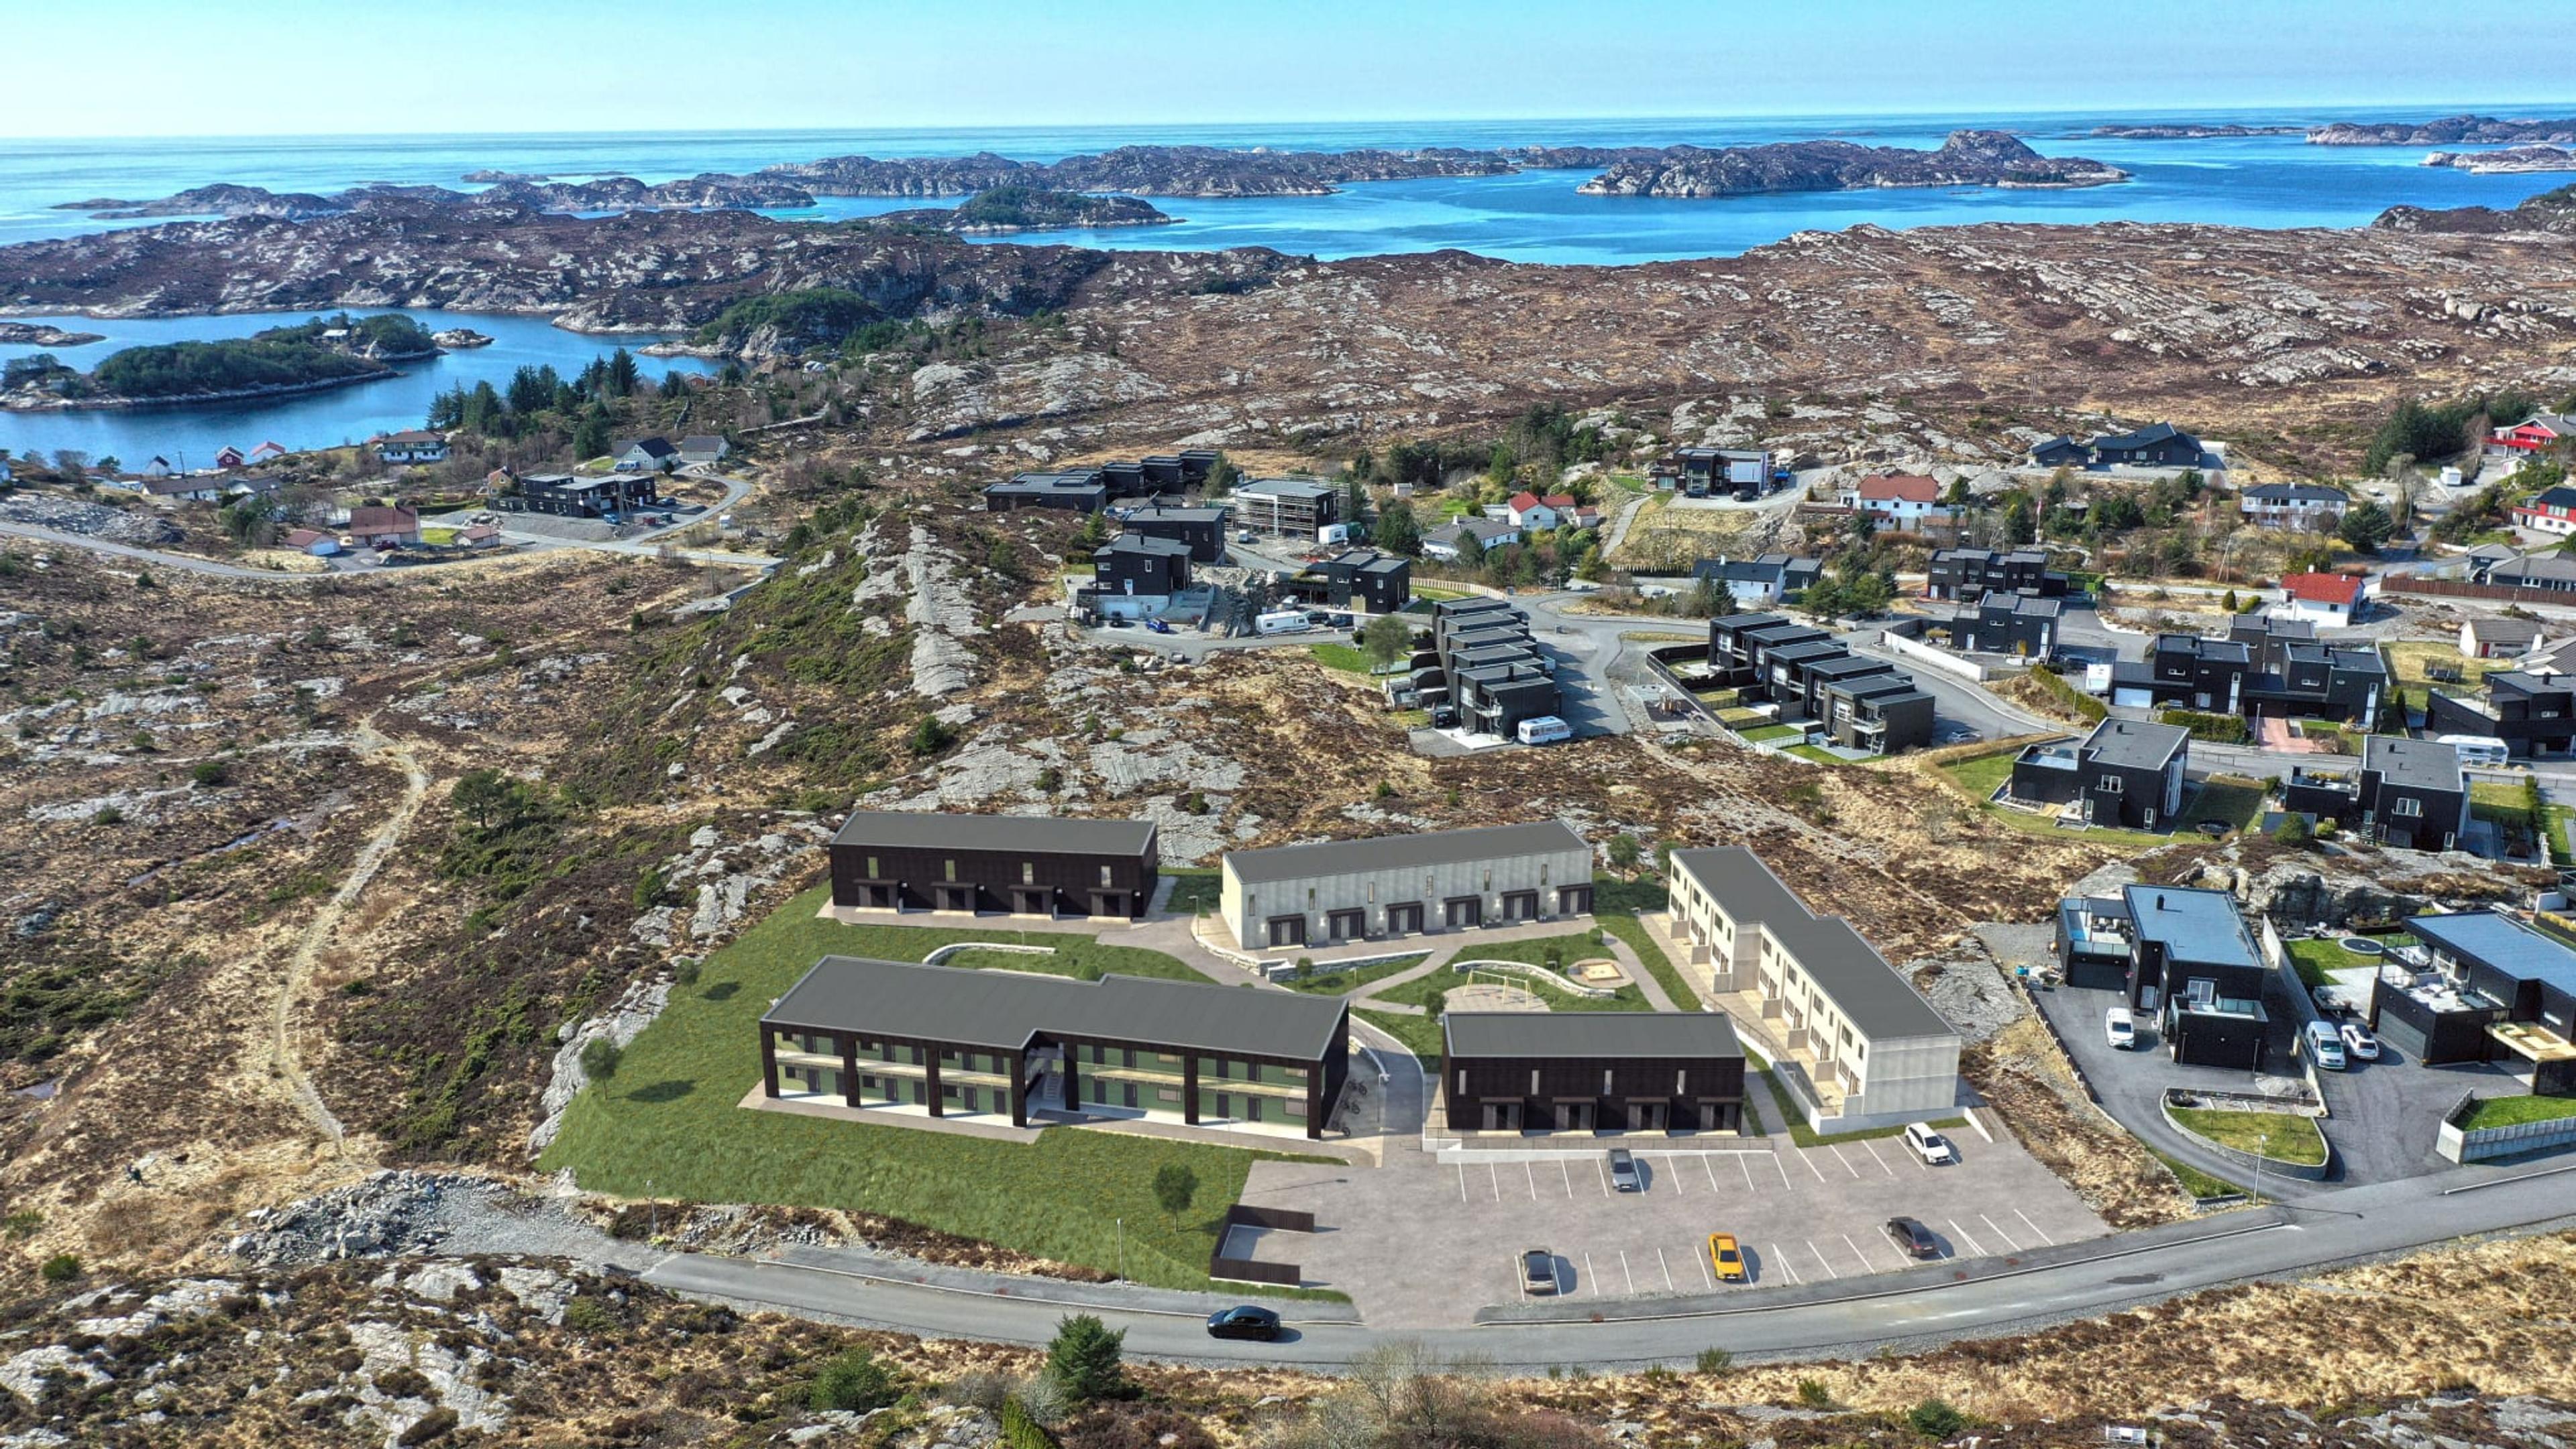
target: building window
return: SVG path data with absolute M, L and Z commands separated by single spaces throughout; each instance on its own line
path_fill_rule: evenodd
M 880 878 L 878 858 L 872 855 L 865 858 L 866 875 L 871 878 Z
M 2423 814 L 2422 804 L 2420 800 L 2412 797 L 2403 797 L 2393 803 L 2390 810 L 2391 818 L 2416 818 Z
M 957 867 L 954 859 L 948 859 L 943 862 L 944 871 L 943 879 L 948 882 L 954 882 L 957 878 Z
M 1021 872 L 1021 884 L 1030 885 L 1034 884 L 1034 867 L 1033 862 L 1023 862 Z
M 2097 790 L 2102 793 L 2115 795 L 2123 793 L 2122 779 L 2115 775 L 2102 775 L 2097 785 Z
M 1101 887 L 1108 888 L 1113 884 L 1112 877 L 1112 867 L 1105 864 L 1100 867 L 1100 876 L 1099 883 Z

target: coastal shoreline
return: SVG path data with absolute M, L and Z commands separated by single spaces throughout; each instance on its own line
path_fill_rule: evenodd
M 141 398 L 119 397 L 71 399 L 55 398 L 26 403 L 12 398 L 0 398 L 0 412 L 30 413 L 175 409 L 319 393 L 383 381 L 403 375 L 399 369 L 387 367 L 379 371 L 355 376 L 161 397 Z

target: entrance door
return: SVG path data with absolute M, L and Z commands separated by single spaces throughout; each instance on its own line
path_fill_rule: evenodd
M 1051 915 L 1050 891 L 1042 888 L 1017 887 L 1012 889 L 1012 909 L 1015 914 L 1042 915 Z
M 1304 916 L 1272 917 L 1267 923 L 1267 944 L 1273 947 L 1303 945 L 1306 939 L 1306 922 Z
M 1423 930 L 1423 907 L 1419 902 L 1389 905 L 1387 909 L 1387 926 L 1389 933 L 1394 935 L 1417 934 Z
M 972 912 L 975 906 L 975 888 L 970 885 L 941 884 L 933 887 L 934 907 L 938 910 Z
M 1505 923 L 1534 920 L 1538 913 L 1538 892 L 1534 891 L 1506 892 L 1501 899 L 1502 915 Z
M 1359 939 L 1365 935 L 1366 912 L 1361 909 L 1332 911 L 1328 917 L 1329 939 L 1336 943 Z
M 1558 1130 L 1571 1131 L 1593 1131 L 1596 1123 L 1596 1104 L 1590 1100 L 1557 1103 L 1556 1114 Z
M 1559 887 L 1557 891 L 1557 910 L 1559 914 L 1577 915 L 1591 913 L 1593 888 L 1589 885 Z
M 1444 903 L 1444 923 L 1451 928 L 1472 928 L 1482 924 L 1482 900 L 1478 897 L 1452 898 Z

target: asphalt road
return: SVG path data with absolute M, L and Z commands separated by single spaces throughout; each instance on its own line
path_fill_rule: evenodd
M 142 548 L 29 524 L 0 520 L 0 534 L 16 536 L 206 576 L 273 582 L 326 576 L 285 574 L 274 571 L 246 568 L 201 557 Z
M 1861 1353 L 1884 1344 L 1910 1344 L 2038 1326 L 2260 1278 L 2288 1276 L 2476 1234 L 2539 1228 L 2568 1220 L 2576 1165 L 2544 1169 L 2481 1169 L 2350 1190 L 2330 1209 L 2290 1207 L 2210 1220 L 2206 1236 L 2151 1242 L 2132 1235 L 2081 1245 L 2064 1261 L 1951 1276 L 1959 1265 L 1875 1277 L 1845 1296 L 1816 1299 L 1805 1290 L 1743 1290 L 1727 1296 L 1670 1299 L 1661 1316 L 1482 1325 L 1464 1329 L 1393 1333 L 1342 1323 L 1304 1323 L 1291 1341 L 1263 1344 L 1212 1341 L 1190 1312 L 1105 1309 L 1049 1297 L 1047 1285 L 1023 1279 L 1006 1283 L 1007 1294 L 962 1291 L 775 1262 L 674 1253 L 642 1275 L 658 1287 L 941 1337 L 1042 1344 L 1068 1311 L 1094 1312 L 1127 1334 L 1127 1349 L 1139 1355 L 1204 1362 L 1342 1366 L 1390 1338 L 1418 1339 L 1447 1354 L 1478 1354 L 1510 1370 L 1687 1362 L 1707 1346 L 1755 1357 Z

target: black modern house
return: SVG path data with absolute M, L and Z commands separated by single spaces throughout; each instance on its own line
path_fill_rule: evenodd
M 2096 826 L 2147 830 L 2170 829 L 2181 809 L 2188 758 L 2189 731 L 2186 727 L 2107 718 L 2081 744 L 2065 741 L 2026 747 L 2014 761 L 2007 791 L 2013 799 L 2036 804 L 2079 805 L 2084 823 Z
M 2366 737 L 2357 766 L 2350 762 L 2294 766 L 2282 789 L 2285 809 L 2335 821 L 2340 829 L 2360 832 L 2375 842 L 2395 847 L 2435 851 L 2455 849 L 2470 819 L 2468 784 L 2455 746 L 2438 741 L 2375 734 Z
M 1950 648 L 1964 652 L 1999 654 L 2046 660 L 2057 646 L 2064 605 L 2063 599 L 2034 594 L 1987 591 L 1974 604 L 1959 604 L 1947 618 L 1935 617 L 1928 621 L 1928 630 L 1939 635 Z
M 1512 737 L 1523 720 L 1561 715 L 1562 700 L 1551 663 L 1539 651 L 1524 613 L 1496 598 L 1480 597 L 1437 602 L 1432 613 L 1432 647 L 1413 656 L 1413 682 L 1423 708 L 1453 710 L 1460 725 L 1479 733 Z
M 2576 746 L 2576 675 L 2545 675 L 2516 670 L 2486 675 L 2483 705 L 2434 690 L 2428 700 L 2427 731 L 2439 734 L 2464 734 L 2501 740 L 2512 758 L 2563 756 Z
M 1970 604 L 1993 592 L 2009 594 L 2027 591 L 2041 598 L 2062 598 L 2070 587 L 2067 573 L 2049 570 L 2046 551 L 2034 548 L 2003 551 L 1975 548 L 1955 548 L 1936 551 L 1928 563 L 1927 597 Z
M 564 517 L 595 518 L 613 514 L 624 516 L 656 496 L 657 475 L 644 472 L 625 472 L 599 476 L 564 474 L 523 475 L 517 478 L 515 504 L 506 494 L 501 501 L 503 507 Z
M 1158 884 L 1159 834 L 1151 822 L 1020 816 L 854 811 L 829 845 L 833 906 L 846 909 L 911 910 L 1143 918 Z
M 1443 1048 L 1438 1070 L 1441 1118 L 1451 1132 L 1585 1133 L 1610 1132 L 1732 1132 L 1741 1130 L 1746 1059 L 1730 1021 L 1723 1013 L 1644 1013 L 1460 1012 L 1443 1017 Z
M 2317 641 L 2312 621 L 2240 616 L 2225 639 L 2174 633 L 2156 635 L 2143 662 L 2121 662 L 2113 667 L 2111 703 L 2124 706 L 2170 706 L 2257 718 L 2316 717 L 2365 722 L 2375 719 L 2388 686 L 2387 666 L 2374 648 L 2338 646 Z
M 1760 497 L 1775 484 L 1775 470 L 1767 450 L 1695 446 L 1678 448 L 1652 464 L 1649 472 L 1657 489 L 1682 490 L 1691 496 L 1724 495 L 1748 502 Z
M 1192 562 L 1199 564 L 1215 564 L 1225 561 L 1224 529 L 1227 511 L 1218 507 L 1147 507 L 1128 512 L 1121 521 L 1125 532 L 1184 544 Z
M 2259 1072 L 2264 1062 L 2269 1017 L 2261 1001 L 2269 972 L 2232 896 L 2215 890 L 2138 884 L 2124 888 L 2116 912 L 2105 916 L 2088 911 L 2081 941 L 2066 942 L 2070 921 L 2062 908 L 2059 924 L 2061 943 L 2097 951 L 2115 942 L 2127 946 L 2128 965 L 2123 986 L 2128 1004 L 2153 1018 L 2174 1061 Z M 2067 956 L 2070 979 L 2074 976 L 2075 960 Z
M 2406 926 L 2426 948 L 2430 964 L 2421 971 L 2385 964 L 2373 984 L 2370 1023 L 2390 1044 L 2430 1065 L 2469 1061 L 2503 1062 L 2537 1095 L 2576 1096 L 2576 947 L 2518 918 L 2495 910 L 2408 918 Z
M 1192 555 L 1187 543 L 1133 533 L 1121 535 L 1094 551 L 1095 588 L 1100 594 L 1132 596 L 1168 596 L 1190 588 Z
M 2205 450 L 2200 440 L 2177 429 L 2169 423 L 2159 422 L 2128 433 L 2097 437 L 2091 444 L 2093 459 L 2099 466 L 2198 467 Z
M 2028 456 L 2033 465 L 2044 468 L 2086 468 L 2092 464 L 2092 451 L 2090 447 L 2060 434 L 2035 444 L 2029 450 Z
M 1306 602 L 1345 608 L 1358 608 L 1374 614 L 1401 611 L 1412 600 L 1411 561 L 1403 556 L 1364 549 L 1352 549 L 1318 561 L 1287 580 L 1288 596 Z
M 834 955 L 823 957 L 763 1015 L 759 1024 L 764 1100 L 884 1111 L 889 1119 L 1006 1116 L 1012 1127 L 1030 1127 L 1034 1116 L 1057 1122 L 1134 1119 L 1292 1131 L 1320 1139 L 1348 1076 L 1348 1007 L 1340 998 L 1237 990 L 1220 985 L 1112 975 L 1093 981 L 1004 970 L 974 970 Z
M 1738 689 L 1740 698 L 1776 703 L 1783 723 L 1815 723 L 1837 745 L 1888 753 L 1929 744 L 1935 727 L 1935 702 L 1907 672 L 1886 661 L 1857 655 L 1826 630 L 1795 624 L 1775 613 L 1744 613 L 1711 620 L 1707 667 L 1713 683 Z
M 1108 503 L 1111 493 L 1098 468 L 1046 473 L 1026 472 L 1017 474 L 1007 481 L 987 486 L 983 491 L 988 511 L 1000 512 L 1031 508 L 1054 509 L 1086 514 L 1097 512 Z

